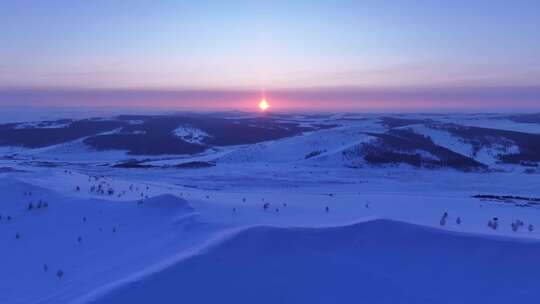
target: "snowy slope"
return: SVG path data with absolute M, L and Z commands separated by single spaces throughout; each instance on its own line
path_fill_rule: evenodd
M 499 155 L 502 154 L 520 153 L 519 147 L 514 143 L 507 140 L 493 143 L 489 145 L 482 145 L 479 150 L 473 146 L 471 142 L 459 137 L 453 135 L 443 127 L 437 127 L 437 125 L 411 125 L 403 128 L 411 130 L 416 133 L 429 137 L 435 144 L 449 149 L 455 152 L 474 159 L 481 163 L 493 166 L 500 162 Z M 504 146 L 501 142 L 505 142 Z
M 322 166 L 342 166 L 347 162 L 341 156 L 343 151 L 358 146 L 358 145 L 371 139 L 371 137 L 364 134 L 356 127 L 343 127 L 306 133 L 301 136 L 287 138 L 275 141 L 261 143 L 240 148 L 217 159 L 218 162 L 231 163 L 257 162 L 282 163 L 303 163 L 314 164 Z
M 2 258 L 3 262 L 1 278 L 2 284 L 0 298 L 0 303 L 63 303 L 75 295 L 85 293 L 135 272 L 139 269 L 157 262 L 179 249 L 191 246 L 189 242 L 181 241 L 180 234 L 190 232 L 196 224 L 193 211 L 185 200 L 168 195 L 148 199 L 142 205 L 135 202 L 114 203 L 101 200 L 75 199 L 57 195 L 53 192 L 9 179 L 2 179 L 0 183 L 1 191 L 8 194 L 1 206 L 0 237 L 3 243 Z M 197 239 L 197 232 L 206 237 L 205 228 L 193 233 L 193 240 Z M 28 205 L 31 201 L 33 208 L 28 211 Z M 174 234 L 168 233 L 172 229 L 177 230 Z M 63 276 L 58 278 L 59 271 L 63 272 Z
M 186 300 L 204 303 L 215 300 L 212 296 L 248 303 L 263 292 L 270 303 L 285 296 L 289 299 L 314 301 L 332 296 L 346 299 L 379 301 L 376 291 L 392 289 L 385 301 L 437 300 L 436 294 L 423 293 L 402 281 L 425 270 L 417 281 L 451 298 L 448 286 L 460 288 L 475 300 L 483 299 L 484 289 L 471 291 L 457 281 L 461 276 L 474 277 L 501 287 L 502 299 L 531 292 L 529 271 L 536 271 L 528 257 L 537 255 L 539 234 L 522 229 L 517 232 L 510 231 L 510 222 L 519 219 L 540 227 L 540 214 L 536 208 L 521 208 L 503 203 L 480 202 L 467 196 L 494 188 L 503 193 L 512 190 L 523 195 L 535 195 L 536 178 L 525 184 L 514 178 L 514 183 L 509 183 L 502 174 L 480 181 L 481 174 L 471 176 L 460 173 L 423 175 L 403 169 L 394 172 L 370 170 L 362 175 L 366 182 L 359 184 L 358 171 L 345 168 L 331 173 L 327 169 L 304 172 L 300 168 L 290 172 L 284 167 L 232 166 L 228 168 L 215 167 L 191 173 L 156 171 L 109 171 L 110 176 L 88 177 L 82 167 L 77 173 L 59 168 L 37 169 L 27 172 L 7 172 L 0 181 L 0 191 L 7 194 L 1 205 L 0 238 L 6 245 L 1 254 L 7 265 L 0 274 L 2 284 L 1 303 L 135 303 L 158 299 L 154 291 L 163 296 L 158 302 Z M 100 184 L 124 194 L 120 197 L 92 192 L 92 187 Z M 381 217 L 441 228 L 423 228 L 393 221 L 365 222 L 374 217 Z M 495 216 L 499 217 L 500 227 L 496 232 L 488 228 L 485 222 Z M 203 180 L 214 186 L 228 183 L 226 190 L 212 190 L 204 186 Z M 440 215 L 449 212 L 449 223 L 442 228 L 439 224 Z M 517 287 L 503 280 L 521 275 Z M 369 286 L 368 291 L 358 295 L 358 282 Z M 504 258 L 508 266 L 496 264 L 493 255 Z M 467 272 L 460 272 L 457 265 L 470 262 Z M 183 187 L 188 180 L 202 187 Z M 490 277 L 491 270 L 508 274 Z M 40 201 L 49 203 L 47 207 L 35 208 Z M 448 282 L 434 280 L 438 276 L 448 277 Z M 464 219 L 462 224 L 455 224 L 457 215 Z M 62 278 L 55 276 L 58 270 L 65 272 Z M 33 203 L 34 209 L 27 210 L 29 201 Z M 200 294 L 208 288 L 216 292 Z M 482 233 L 471 238 L 469 232 Z M 398 265 L 415 265 L 407 269 Z M 261 208 L 269 203 L 269 211 Z
M 540 242 L 525 242 L 501 238 L 487 238 L 476 235 L 462 235 L 386 220 L 377 220 L 348 226 L 311 229 L 260 227 L 247 229 L 217 245 L 210 247 L 202 253 L 188 258 L 164 270 L 112 291 L 90 303 L 176 303 L 185 301 L 191 303 L 214 303 L 233 298 L 235 303 L 502 303 L 535 298 L 537 294 L 535 285 L 540 266 L 536 261 L 540 251 Z

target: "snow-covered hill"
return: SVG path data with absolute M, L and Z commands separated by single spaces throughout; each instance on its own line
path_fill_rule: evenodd
M 402 115 L 326 114 L 267 114 L 214 114 L 190 116 L 123 116 L 76 121 L 62 127 L 57 122 L 25 124 L 21 122 L 0 126 L 0 234 L 2 270 L 0 274 L 0 303 L 211 303 L 215 302 L 256 303 L 359 303 L 507 303 L 512 301 L 533 302 L 536 295 L 537 257 L 540 253 L 539 133 L 534 127 L 536 116 L 472 114 L 412 114 Z M 174 140 L 198 149 L 193 153 L 139 154 L 149 146 L 162 153 L 161 144 Z M 86 139 L 99 137 L 129 143 L 126 149 L 95 148 Z M 53 137 L 35 138 L 45 133 Z M 180 126 L 182 133 L 173 135 Z

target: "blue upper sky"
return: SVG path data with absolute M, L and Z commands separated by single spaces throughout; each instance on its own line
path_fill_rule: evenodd
M 244 90 L 267 91 L 282 89 L 314 89 L 344 87 L 358 89 L 404 88 L 503 87 L 540 87 L 540 1 L 461 0 L 375 1 L 204 1 L 100 1 L 54 1 L 0 0 L 0 87 L 12 89 L 53 88 L 101 89 Z

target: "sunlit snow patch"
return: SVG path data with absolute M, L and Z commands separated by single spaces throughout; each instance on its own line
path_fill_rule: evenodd
M 63 122 L 56 122 L 43 121 L 39 122 L 29 122 L 21 123 L 15 126 L 14 129 L 49 129 L 66 128 L 70 126 L 71 125 L 71 121 Z
M 188 125 L 184 125 L 179 127 L 173 131 L 174 135 L 189 143 L 200 144 L 207 138 L 211 136 L 210 135 L 200 129 L 198 129 Z

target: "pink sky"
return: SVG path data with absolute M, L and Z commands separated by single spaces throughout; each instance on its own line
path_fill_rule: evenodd
M 242 90 L 158 90 L 54 89 L 8 89 L 0 90 L 0 106 L 65 107 L 111 107 L 131 109 L 141 108 L 191 110 L 256 110 L 258 103 L 263 96 L 267 98 L 273 111 L 305 110 L 316 111 L 326 110 L 333 111 L 339 110 L 362 111 L 406 112 L 419 111 L 482 111 L 486 112 L 507 111 L 540 111 L 540 87 L 487 87 L 467 88 L 455 87 L 453 88 L 396 88 L 362 89 L 340 88 L 285 90 L 276 90 L 265 92 Z

